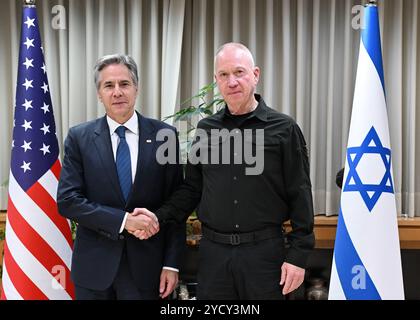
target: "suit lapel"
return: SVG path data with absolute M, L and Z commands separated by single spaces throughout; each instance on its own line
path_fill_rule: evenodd
M 108 175 L 111 185 L 114 189 L 123 203 L 125 203 L 124 197 L 123 197 L 119 183 L 117 172 L 112 149 L 112 145 L 109 131 L 109 127 L 106 120 L 106 116 L 99 120 L 94 132 L 94 142 L 101 164 L 102 162 L 103 170 L 104 174 Z
M 144 175 L 150 162 L 155 156 L 154 149 L 155 151 L 155 143 L 156 135 L 154 127 L 150 121 L 146 118 L 142 116 L 138 112 L 139 130 L 139 145 L 137 165 L 136 174 L 134 184 L 136 186 L 141 185 L 142 181 L 142 175 Z

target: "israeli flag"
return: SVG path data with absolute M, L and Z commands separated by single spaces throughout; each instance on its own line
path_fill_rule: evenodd
M 397 221 L 397 215 L 393 183 L 392 162 L 385 92 L 378 13 L 377 5 L 369 4 L 364 9 L 365 24 L 362 32 L 353 104 L 341 198 L 329 291 L 329 299 L 355 299 L 359 300 L 404 299 L 404 292 Z

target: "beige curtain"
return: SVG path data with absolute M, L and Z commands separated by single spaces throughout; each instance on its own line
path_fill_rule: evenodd
M 335 183 L 335 174 L 343 166 L 352 105 L 360 32 L 352 28 L 352 8 L 362 1 L 324 0 L 271 0 L 261 1 L 187 0 L 185 24 L 181 92 L 184 97 L 190 96 L 201 86 L 212 80 L 212 58 L 215 50 L 225 41 L 241 41 L 254 52 L 257 64 L 263 69 L 259 90 L 270 106 L 295 118 L 303 130 L 310 150 L 311 179 L 313 184 L 314 205 L 316 214 L 337 214 L 340 192 Z M 413 216 L 418 215 L 420 178 L 416 178 L 416 164 L 420 164 L 418 149 L 420 136 L 416 126 L 416 105 L 420 102 L 418 74 L 419 66 L 419 54 L 417 48 L 419 44 L 419 6 L 417 0 L 384 0 L 379 2 L 385 75 L 393 154 L 394 180 L 398 212 Z
M 304 132 L 309 148 L 315 210 L 317 214 L 337 214 L 340 192 L 335 183 L 335 174 L 343 166 L 352 104 L 360 31 L 352 28 L 353 6 L 361 4 L 361 0 L 127 0 L 67 0 L 38 1 L 38 9 L 57 126 L 59 141 L 63 141 L 70 126 L 103 115 L 103 107 L 97 103 L 91 69 L 100 55 L 116 52 L 124 52 L 132 55 L 139 64 L 141 90 L 137 108 L 145 115 L 161 119 L 177 110 L 181 102 L 197 92 L 199 88 L 213 81 L 213 54 L 221 44 L 230 41 L 240 41 L 247 45 L 255 55 L 256 62 L 263 70 L 258 90 L 270 106 L 295 118 Z M 416 107 L 420 102 L 419 59 L 419 5 L 417 0 L 379 0 L 384 65 L 393 159 L 394 181 L 398 212 L 412 216 L 420 216 L 420 137 L 416 124 L 418 117 Z M 0 16 L 0 182 L 7 179 L 9 168 L 12 115 L 16 76 L 20 25 L 21 1 L 4 1 Z M 67 29 L 55 31 L 51 26 L 51 7 L 61 3 L 67 10 Z

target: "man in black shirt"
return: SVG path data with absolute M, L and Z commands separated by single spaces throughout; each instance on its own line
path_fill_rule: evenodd
M 280 299 L 300 286 L 304 280 L 305 268 L 308 256 L 314 246 L 313 223 L 313 209 L 307 147 L 301 131 L 293 119 L 268 107 L 260 96 L 255 93 L 261 70 L 254 65 L 252 54 L 244 45 L 236 43 L 227 43 L 218 50 L 215 59 L 215 79 L 227 107 L 215 114 L 199 122 L 195 141 L 189 155 L 184 183 L 164 205 L 155 212 L 161 224 L 171 220 L 184 221 L 197 207 L 197 215 L 202 223 L 203 235 L 200 246 L 197 299 Z M 282 228 L 283 223 L 290 219 L 292 230 L 287 236 L 289 248 L 285 249 Z M 150 235 L 140 231 L 135 234 L 144 239 Z M 149 211 L 142 209 L 146 214 L 151 215 Z

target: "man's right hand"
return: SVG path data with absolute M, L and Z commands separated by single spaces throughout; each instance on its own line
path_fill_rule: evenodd
M 153 213 L 146 209 L 142 209 L 136 208 L 133 212 L 128 214 L 127 219 L 125 225 L 125 229 L 130 233 L 143 240 L 149 238 L 155 234 L 159 231 L 159 223 L 157 217 Z

